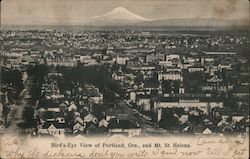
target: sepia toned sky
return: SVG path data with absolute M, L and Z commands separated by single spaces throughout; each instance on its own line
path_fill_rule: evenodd
M 250 14 L 249 10 L 250 6 L 249 0 L 3 0 L 1 13 L 2 15 L 2 24 L 7 25 L 50 25 L 61 24 L 59 25 L 68 24 L 83 24 L 93 17 L 105 14 L 115 8 L 121 6 L 136 14 L 146 18 L 156 20 L 160 19 L 205 18 L 225 19 L 229 20 L 236 19 L 249 19 Z

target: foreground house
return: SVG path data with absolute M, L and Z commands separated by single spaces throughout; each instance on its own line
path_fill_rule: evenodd
M 63 136 L 64 136 L 64 131 L 65 125 L 64 123 L 52 122 L 46 122 L 42 125 L 38 125 L 38 134 L 41 135 L 51 135 L 56 137 Z
M 122 134 L 126 136 L 133 137 L 133 136 L 137 136 L 141 135 L 141 128 L 135 124 L 128 120 L 112 119 L 109 122 L 108 129 L 109 127 L 109 135 L 118 134 Z

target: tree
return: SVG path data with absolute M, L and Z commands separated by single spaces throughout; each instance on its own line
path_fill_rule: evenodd
M 173 81 L 174 92 L 177 93 L 179 92 L 180 82 L 181 81 Z
M 139 72 L 136 76 L 136 78 L 134 80 L 135 84 L 138 85 L 142 82 L 143 82 L 143 75 L 140 73 Z
M 200 90 L 200 86 L 202 85 L 203 81 L 203 74 L 200 72 L 196 72 L 192 73 L 189 73 L 185 79 L 184 77 L 184 85 L 189 86 L 187 87 L 191 88 L 191 93 L 198 93 Z
M 4 84 L 11 84 L 13 88 L 14 88 L 16 93 L 14 95 L 15 98 L 17 98 L 23 89 L 22 74 L 19 70 L 13 69 L 15 70 L 9 69 L 2 69 L 1 74 L 1 82 Z
M 172 89 L 171 81 L 169 80 L 164 80 L 163 79 L 162 84 L 163 93 L 171 93 Z
M 112 102 L 114 102 L 116 98 L 115 95 L 115 94 L 112 90 L 108 89 L 106 90 L 105 90 L 103 94 L 104 98 L 104 99 L 107 103 Z
M 34 109 L 30 106 L 26 107 L 25 108 L 23 114 L 24 124 L 25 122 L 26 128 L 31 128 L 35 126 L 36 125 L 34 117 Z
M 10 108 L 4 104 L 3 107 L 2 113 L 4 117 L 4 121 L 6 125 L 7 122 L 8 115 L 10 112 Z
M 31 92 L 33 101 L 37 101 L 41 96 L 40 97 L 41 93 L 40 95 L 42 85 L 44 82 L 44 77 L 48 74 L 49 70 L 49 67 L 45 65 L 37 65 L 33 66 L 29 66 L 27 70 L 27 72 L 28 76 L 32 78 L 33 79 L 33 83 L 34 83 L 31 88 Z
M 163 128 L 164 129 L 169 130 L 173 128 L 179 128 L 180 125 L 179 120 L 177 117 L 175 117 L 173 112 L 171 111 L 164 111 L 162 115 L 162 117 L 160 121 L 159 122 L 159 126 Z

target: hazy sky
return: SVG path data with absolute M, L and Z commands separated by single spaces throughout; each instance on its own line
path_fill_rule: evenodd
M 25 25 L 38 25 L 45 24 L 43 25 L 56 24 L 74 24 L 83 23 L 92 17 L 105 14 L 115 8 L 121 6 L 126 8 L 130 11 L 146 18 L 153 19 L 161 19 L 184 18 L 211 18 L 234 19 L 249 19 L 250 14 L 249 9 L 250 5 L 249 0 L 3 0 L 2 7 L 2 24 Z

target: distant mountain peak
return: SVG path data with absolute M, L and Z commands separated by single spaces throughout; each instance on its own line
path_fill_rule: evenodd
M 121 23 L 136 23 L 146 21 L 150 21 L 152 20 L 143 17 L 134 13 L 123 7 L 118 7 L 111 10 L 111 11 L 105 14 L 100 16 L 96 16 L 95 19 L 95 20 L 99 20 L 114 23 L 118 22 Z
M 121 6 L 119 7 L 117 7 L 111 10 L 113 11 L 110 12 L 124 12 L 122 11 L 126 12 L 129 12 L 128 9 L 125 8 Z

